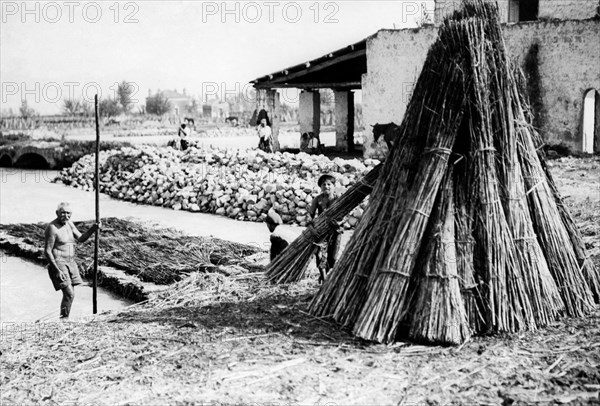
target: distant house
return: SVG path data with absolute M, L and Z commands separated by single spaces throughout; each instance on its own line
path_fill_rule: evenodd
M 186 89 L 183 89 L 181 94 L 176 89 L 172 90 L 162 90 L 158 89 L 156 93 L 161 93 L 164 97 L 168 98 L 171 103 L 172 107 L 170 114 L 178 116 L 188 114 L 190 107 L 194 106 L 194 98 L 186 94 Z M 148 92 L 148 97 L 152 96 L 150 89 Z
M 202 106 L 202 111 L 203 117 L 207 118 L 224 119 L 230 116 L 230 108 L 229 103 L 216 100 L 210 101 Z

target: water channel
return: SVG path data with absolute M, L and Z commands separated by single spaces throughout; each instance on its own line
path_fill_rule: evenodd
M 0 168 L 0 224 L 49 222 L 54 219 L 56 206 L 60 201 L 67 201 L 71 203 L 74 221 L 90 220 L 94 218 L 94 193 L 51 182 L 59 172 L 50 170 L 36 170 L 5 168 Z M 241 222 L 221 216 L 168 209 L 159 207 L 140 205 L 114 199 L 101 193 L 100 202 L 101 217 L 115 217 L 155 224 L 162 227 L 172 227 L 191 235 L 211 236 L 237 242 L 251 244 L 267 250 L 269 244 L 269 231 L 263 223 Z M 53 289 L 45 268 L 29 261 L 7 255 L 0 251 L 0 318 L 2 322 L 15 321 L 31 321 L 47 318 L 57 317 L 61 294 Z M 76 297 L 72 312 L 74 318 L 91 315 L 91 288 L 84 286 L 76 288 Z M 99 310 L 111 310 L 121 308 L 129 303 L 103 290 L 99 295 Z
M 18 322 L 53 321 L 59 316 L 59 307 L 62 296 L 61 291 L 55 292 L 49 279 L 45 268 L 29 260 L 8 255 L 0 249 L 0 319 L 4 322 Z M 78 320 L 92 316 L 92 287 L 85 284 L 75 287 L 75 299 L 72 307 L 71 320 Z M 99 287 L 97 300 L 98 306 L 98 313 L 122 308 L 133 303 L 123 299 Z

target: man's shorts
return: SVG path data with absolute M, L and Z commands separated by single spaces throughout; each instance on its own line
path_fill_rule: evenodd
M 71 286 L 79 285 L 83 283 L 83 281 L 80 275 L 77 265 L 74 261 L 67 262 L 63 262 L 57 261 L 60 271 L 64 278 L 63 280 L 57 275 L 51 263 L 48 266 L 48 270 L 49 276 L 51 280 L 56 291 L 60 290 L 66 287 Z

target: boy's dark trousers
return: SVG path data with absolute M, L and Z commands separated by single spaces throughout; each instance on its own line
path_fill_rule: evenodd
M 341 233 L 335 230 L 329 238 L 319 244 L 320 246 L 316 253 L 316 263 L 320 273 L 319 282 L 322 283 L 328 273 L 334 266 L 339 248 L 341 237 Z

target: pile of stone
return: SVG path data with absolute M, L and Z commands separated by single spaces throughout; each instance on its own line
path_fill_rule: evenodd
M 192 136 L 215 138 L 220 137 L 252 136 L 257 137 L 256 127 L 232 127 L 228 125 L 219 124 L 221 125 L 210 126 L 199 126 L 193 131 Z
M 323 156 L 283 153 L 267 154 L 260 150 L 208 149 L 191 148 L 183 152 L 169 148 L 144 146 L 100 152 L 100 191 L 116 198 L 134 202 L 197 212 L 213 213 L 244 221 L 263 221 L 272 206 L 281 216 L 285 223 L 305 226 L 309 220 L 307 213 L 310 203 L 320 192 L 317 183 L 318 176 L 326 172 L 332 173 L 336 179 L 336 189 L 340 194 L 380 162 L 376 160 L 345 160 L 338 158 L 331 160 Z M 57 180 L 69 185 L 86 190 L 93 190 L 94 156 L 87 155 L 58 175 Z M 347 217 L 344 226 L 351 229 L 362 216 L 366 201 Z
M 119 129 L 109 130 L 108 133 L 112 132 L 113 137 L 130 137 L 153 136 L 177 136 L 177 128 L 156 128 L 150 129 L 138 128 L 136 129 Z

